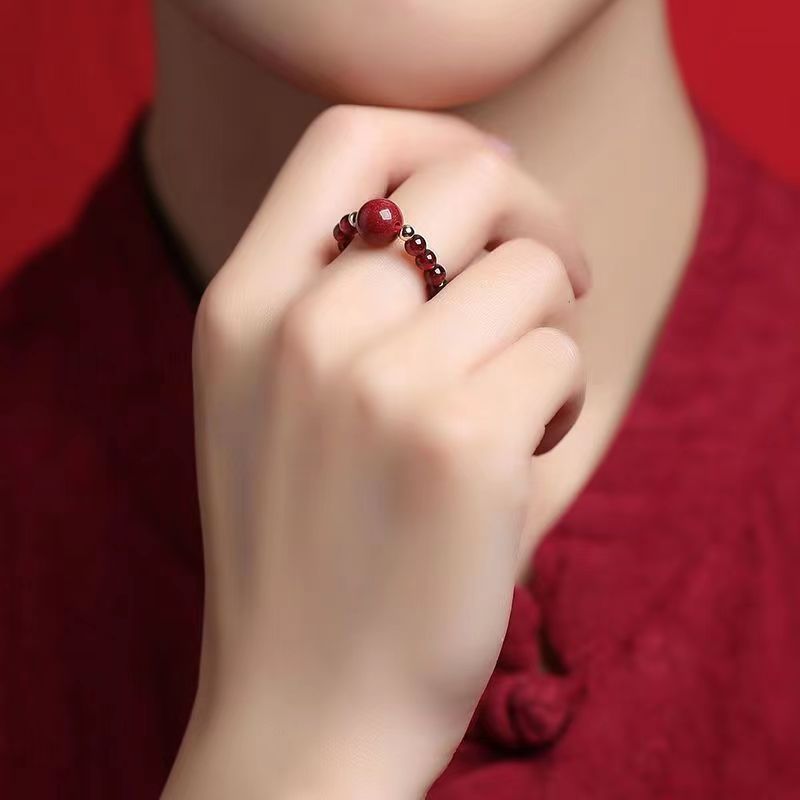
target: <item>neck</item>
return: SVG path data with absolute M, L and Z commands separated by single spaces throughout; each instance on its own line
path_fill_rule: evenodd
M 517 149 L 523 164 L 570 208 L 597 278 L 643 256 L 643 243 L 661 259 L 677 260 L 690 245 L 700 194 L 701 151 L 698 134 L 672 58 L 660 0 L 616 0 L 541 64 L 499 94 L 453 111 L 508 139 Z M 145 134 L 145 153 L 156 190 L 204 281 L 209 279 L 231 251 L 287 155 L 306 126 L 328 103 L 284 83 L 209 35 L 167 0 L 156 0 L 159 84 Z

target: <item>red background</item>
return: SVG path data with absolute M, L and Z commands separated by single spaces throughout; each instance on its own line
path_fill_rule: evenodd
M 3 59 L 0 75 L 0 106 L 4 119 L 0 132 L 0 277 L 14 268 L 22 259 L 69 224 L 100 171 L 107 164 L 128 121 L 148 95 L 152 77 L 152 54 L 147 0 L 71 0 L 59 4 L 49 0 L 0 3 L 0 37 Z M 670 0 L 676 45 L 690 89 L 702 106 L 746 148 L 784 177 L 800 182 L 800 3 L 795 0 Z

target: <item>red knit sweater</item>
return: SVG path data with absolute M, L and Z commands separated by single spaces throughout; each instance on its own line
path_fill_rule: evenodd
M 623 800 L 800 798 L 800 271 L 800 195 L 777 183 L 706 124 L 710 187 L 697 245 L 643 381 L 613 445 L 589 484 L 535 553 L 532 585 L 517 588 L 504 650 L 462 745 L 430 794 L 431 800 Z M 177 748 L 193 697 L 200 639 L 202 562 L 193 464 L 190 347 L 195 298 L 178 276 L 178 261 L 148 208 L 135 148 L 129 146 L 98 187 L 71 234 L 27 264 L 0 297 L 0 798 L 80 798 L 157 798 Z M 536 673 L 537 629 L 542 624 L 565 672 L 549 677 Z

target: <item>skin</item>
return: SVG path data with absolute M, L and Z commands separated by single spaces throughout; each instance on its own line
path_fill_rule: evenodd
M 158 4 L 159 86 L 145 139 L 147 164 L 166 210 L 208 285 L 198 311 L 194 342 L 196 448 L 206 567 L 204 631 L 198 698 L 163 798 L 420 798 L 449 761 L 494 666 L 505 633 L 514 582 L 525 576 L 533 545 L 579 490 L 608 445 L 636 385 L 691 248 L 702 201 L 702 160 L 697 131 L 677 77 L 658 4 L 649 0 L 504 0 L 490 4 L 337 3 L 238 0 L 172 3 Z M 329 231 L 342 214 L 383 193 L 396 201 L 445 262 L 452 283 L 427 303 L 421 277 L 398 245 L 373 250 L 358 239 L 339 255 Z M 487 135 L 488 130 L 514 143 L 513 152 Z
M 338 101 L 419 108 L 444 108 L 471 102 L 499 91 L 530 70 L 594 14 L 609 4 L 610 0 L 502 0 L 488 4 L 483 0 L 459 0 L 457 6 L 448 0 L 385 2 L 347 0 L 337 3 L 334 14 L 327 0 L 306 0 L 294 3 L 277 0 L 185 0 L 184 7 L 210 30 L 269 69 L 302 88 Z

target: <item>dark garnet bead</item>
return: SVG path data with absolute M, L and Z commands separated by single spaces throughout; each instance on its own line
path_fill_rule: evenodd
M 405 242 L 405 249 L 411 256 L 418 256 L 424 253 L 427 247 L 425 239 L 419 235 L 414 235 Z
M 337 224 L 333 230 L 333 236 L 337 242 L 341 242 L 347 240 L 351 238 L 350 234 L 347 233 L 342 229 L 341 224 Z
M 356 228 L 352 225 L 349 219 L 349 214 L 342 217 L 339 223 L 339 228 L 351 239 L 357 232 Z
M 444 279 L 440 284 L 436 286 L 432 286 L 428 285 L 427 289 L 428 295 L 428 299 L 430 299 L 437 295 L 448 283 L 447 279 Z
M 347 238 L 338 242 L 338 248 L 340 252 L 344 250 L 350 243 L 353 239 Z
M 384 245 L 393 241 L 399 234 L 403 224 L 402 214 L 398 206 L 388 198 L 377 198 L 366 202 L 359 210 L 357 218 L 357 230 L 367 244 L 374 245 Z
M 432 288 L 440 288 L 442 282 L 446 281 L 446 273 L 445 268 L 437 264 L 425 271 L 424 275 L 427 285 Z
M 436 266 L 436 256 L 434 252 L 429 249 L 425 249 L 424 252 L 416 257 L 415 262 L 418 267 L 424 270 L 429 271 Z

